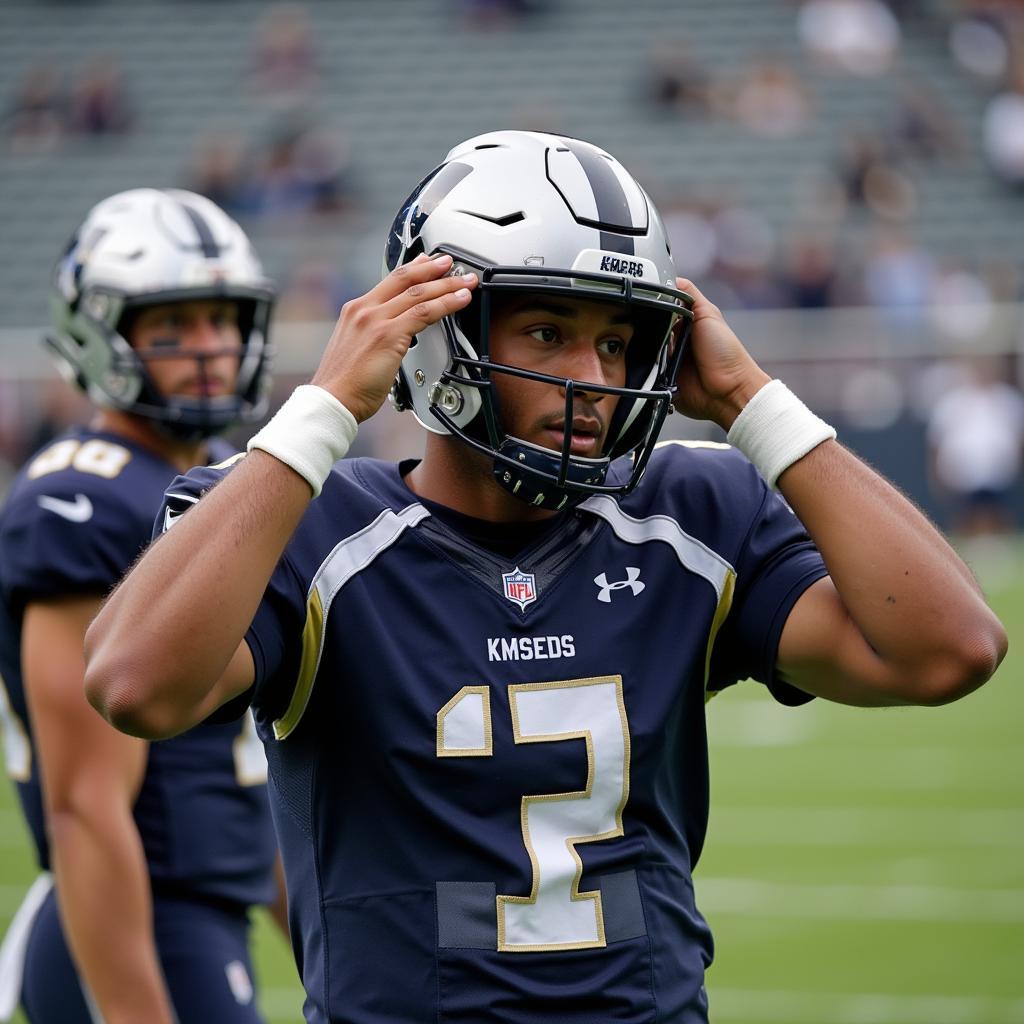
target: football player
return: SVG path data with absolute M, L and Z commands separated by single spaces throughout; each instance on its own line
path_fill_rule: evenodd
M 7 686 L 5 752 L 44 875 L 32 889 L 6 939 L 6 1011 L 20 998 L 31 1024 L 258 1022 L 247 943 L 249 907 L 276 899 L 273 872 L 276 851 L 266 788 L 266 762 L 249 717 L 204 725 L 168 742 L 148 744 L 113 730 L 87 703 L 83 689 L 83 635 L 101 600 L 146 545 L 167 484 L 186 468 L 233 454 L 215 435 L 231 423 L 260 417 L 266 405 L 269 356 L 267 329 L 274 294 L 243 230 L 211 202 L 190 192 L 138 189 L 111 196 L 92 209 L 57 264 L 51 289 L 55 332 L 47 341 L 62 370 L 98 406 L 93 420 L 44 446 L 17 475 L 0 516 L 0 669 Z
M 713 305 L 690 282 L 677 279 L 662 223 L 648 196 L 619 162 L 596 146 L 561 136 L 500 130 L 459 144 L 402 205 L 387 242 L 385 279 L 344 308 L 311 385 L 300 386 L 232 469 L 198 469 L 169 489 L 167 515 L 173 523 L 103 608 L 87 634 L 87 693 L 110 721 L 139 736 L 170 736 L 226 704 L 253 708 L 268 754 L 308 1022 L 706 1023 L 704 977 L 713 949 L 691 882 L 709 815 L 705 699 L 740 679 L 755 677 L 786 705 L 818 696 L 854 705 L 937 704 L 963 696 L 992 675 L 1007 639 L 966 568 L 929 523 L 896 490 L 834 441 L 835 432 L 757 365 Z M 422 461 L 341 460 L 360 423 L 375 413 L 389 393 L 429 431 Z M 672 406 L 725 427 L 733 445 L 657 445 L 658 429 Z

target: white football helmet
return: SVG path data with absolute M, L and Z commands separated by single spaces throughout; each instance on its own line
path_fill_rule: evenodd
M 449 253 L 454 258 L 453 275 L 475 270 L 480 279 L 470 306 L 419 333 L 403 360 L 390 397 L 397 409 L 411 408 L 426 430 L 451 434 L 493 458 L 496 479 L 511 492 L 535 506 L 558 509 L 572 505 L 591 493 L 625 494 L 638 484 L 670 406 L 692 313 L 692 298 L 676 288 L 675 270 L 661 218 L 646 193 L 618 161 L 594 145 L 562 136 L 520 131 L 497 131 L 462 142 L 416 188 L 396 216 L 385 248 L 385 273 L 421 254 Z M 557 294 L 627 306 L 637 326 L 627 353 L 627 386 L 617 388 L 546 375 L 492 362 L 489 353 L 489 314 L 492 295 L 511 291 Z M 491 379 L 495 372 L 548 383 L 565 390 L 567 417 L 571 419 L 574 390 L 599 391 L 619 398 L 601 458 L 573 456 L 568 432 L 561 451 L 548 450 L 505 433 Z M 605 482 L 611 460 L 634 452 L 632 468 L 623 484 Z
M 140 188 L 118 193 L 97 204 L 71 238 L 53 273 L 51 311 L 55 332 L 45 340 L 61 371 L 97 404 L 156 420 L 163 430 L 179 438 L 198 439 L 215 434 L 234 422 L 258 419 L 265 411 L 269 388 L 268 324 L 275 293 L 241 227 L 208 198 L 184 190 Z M 126 316 L 155 303 L 224 298 L 237 304 L 243 347 L 234 393 L 217 397 L 184 397 L 160 394 L 147 371 L 145 360 L 134 351 L 122 332 Z M 200 362 L 211 355 L 195 355 Z

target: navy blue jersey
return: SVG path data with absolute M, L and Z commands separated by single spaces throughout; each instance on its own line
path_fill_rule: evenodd
M 21 625 L 26 604 L 69 595 L 107 594 L 150 541 L 154 513 L 161 505 L 163 491 L 174 475 L 173 467 L 157 455 L 118 436 L 79 429 L 44 447 L 17 475 L 0 516 L 0 670 L 7 694 L 0 690 L 7 769 L 14 779 L 42 868 L 50 867 L 39 774 L 20 666 Z M 272 868 L 275 846 L 265 783 L 265 759 L 249 717 L 229 724 L 204 724 L 176 738 L 150 744 L 145 776 L 134 810 L 155 890 L 182 896 L 204 896 L 239 904 L 266 902 L 273 893 Z M 220 458 L 232 450 L 221 441 L 212 448 Z
M 480 546 L 417 499 L 393 464 L 358 458 L 339 463 L 293 536 L 246 637 L 256 663 L 256 685 L 249 694 L 268 753 L 275 817 L 288 877 L 293 939 L 307 994 L 307 1021 L 357 1024 L 666 1022 L 696 1024 L 708 1018 L 702 978 L 713 953 L 710 932 L 696 907 L 691 876 L 706 834 L 709 786 L 704 708 L 707 694 L 753 675 L 786 704 L 810 699 L 775 677 L 774 664 L 781 629 L 796 598 L 827 570 L 798 520 L 743 457 L 729 448 L 670 444 L 657 451 L 640 486 L 624 500 L 593 495 L 509 558 Z M 196 470 L 171 488 L 180 509 L 219 474 Z

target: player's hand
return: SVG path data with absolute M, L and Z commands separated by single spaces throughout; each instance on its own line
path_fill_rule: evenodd
M 677 286 L 694 297 L 694 322 L 677 380 L 678 389 L 674 404 L 678 411 L 691 418 L 712 420 L 727 430 L 743 407 L 756 391 L 771 379 L 757 364 L 726 322 L 719 308 L 710 302 L 690 280 L 677 277 Z
M 433 259 L 421 255 L 414 260 L 397 268 L 366 294 L 345 304 L 311 383 L 326 389 L 341 401 L 360 423 L 371 417 L 384 402 L 401 362 L 417 332 L 468 305 L 477 280 L 476 275 L 448 277 L 453 260 L 446 254 Z

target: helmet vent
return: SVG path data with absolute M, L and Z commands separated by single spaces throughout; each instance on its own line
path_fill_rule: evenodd
M 498 217 L 493 217 L 488 215 L 467 210 L 463 210 L 459 212 L 496 225 L 502 227 L 508 226 L 519 222 L 525 220 L 525 213 L 522 211 L 511 213 Z

